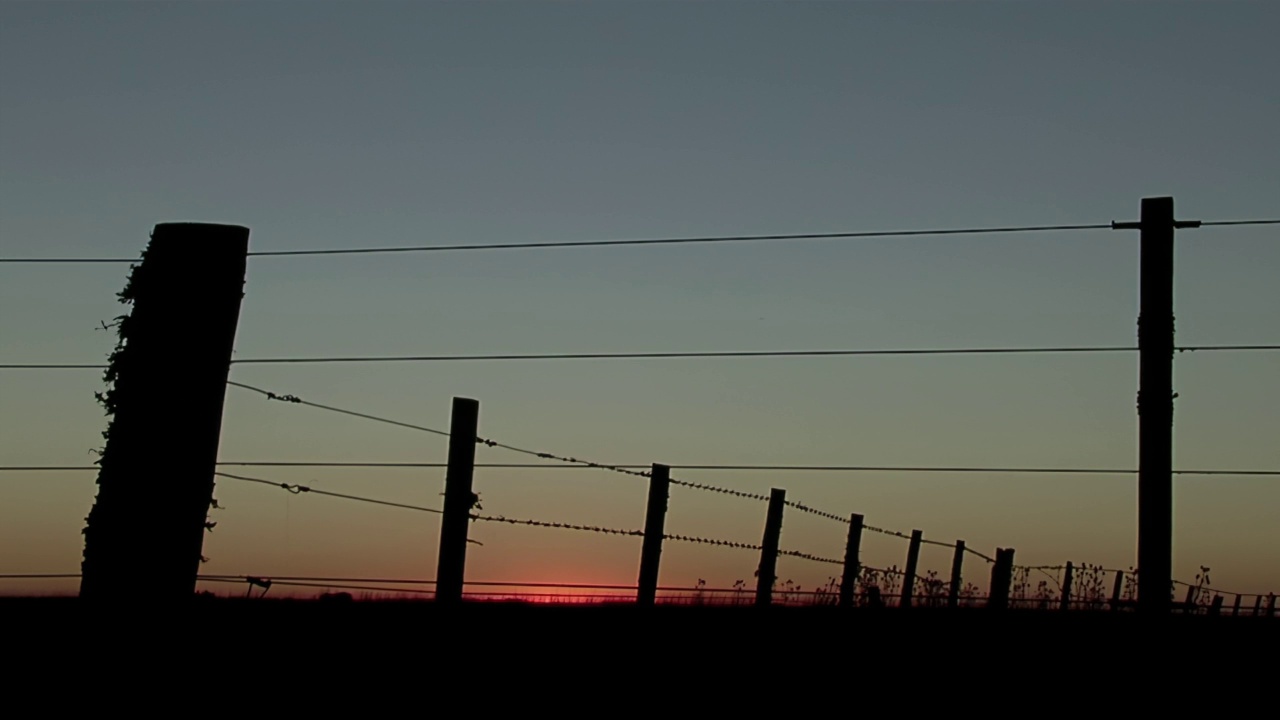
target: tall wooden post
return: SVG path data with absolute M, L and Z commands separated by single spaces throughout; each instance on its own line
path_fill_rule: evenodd
M 436 601 L 451 605 L 462 601 L 468 533 L 471 513 L 477 499 L 472 490 L 478 426 L 479 403 L 474 399 L 455 397 L 452 406 L 448 463 L 446 474 L 445 497 L 441 528 L 436 579 Z
M 1065 611 L 1070 609 L 1070 602 L 1071 598 L 1074 568 L 1072 563 L 1068 561 L 1065 566 L 1064 573 L 1064 579 L 1062 585 L 1062 593 L 1060 603 L 1060 610 Z
M 958 607 L 959 596 L 961 589 L 962 575 L 962 571 L 965 549 L 965 542 L 962 540 L 956 540 L 951 570 L 948 597 L 948 608 L 954 608 Z
M 757 575 L 756 606 L 767 606 L 771 604 L 773 586 L 776 580 L 776 569 L 785 500 L 785 489 L 772 488 L 770 496 L 762 544 L 761 558 Z
M 1112 611 L 1120 609 L 1121 597 L 1124 575 L 1123 571 L 1117 571 L 1113 586 L 1111 601 L 1111 607 Z
M 665 530 L 665 517 L 668 507 L 670 476 L 668 465 L 653 464 L 651 470 L 640 565 L 637 604 L 644 606 L 651 606 L 655 604 L 659 572 L 660 558 Z
M 842 577 L 839 592 L 839 607 L 852 607 L 855 586 L 860 567 L 860 543 L 863 530 L 864 518 L 861 514 L 853 513 L 850 517 Z
M 1174 235 L 1177 228 L 1199 227 L 1199 221 L 1178 222 L 1174 218 L 1174 201 L 1170 196 L 1142 199 L 1140 223 L 1112 223 L 1116 229 L 1140 229 L 1140 306 L 1138 322 L 1139 370 L 1140 375 L 1137 408 L 1139 416 L 1138 543 L 1138 605 L 1141 612 L 1148 614 L 1167 614 L 1171 608 L 1172 558 L 1172 466 L 1174 322 Z
M 911 535 L 906 564 L 903 586 L 900 599 L 900 606 L 904 608 L 910 608 L 913 601 L 914 587 L 922 538 L 922 530 L 913 530 Z
M 207 517 L 213 501 L 214 477 L 228 374 L 243 293 L 249 229 L 241 226 L 188 223 L 156 224 L 141 263 L 133 267 L 127 285 L 118 297 L 133 308 L 118 326 L 120 340 L 104 378 L 112 386 L 99 397 L 111 417 L 100 462 L 97 496 L 87 519 L 80 595 L 86 598 L 135 599 L 139 584 L 144 582 L 148 598 L 171 600 L 193 596 L 206 532 L 213 528 Z

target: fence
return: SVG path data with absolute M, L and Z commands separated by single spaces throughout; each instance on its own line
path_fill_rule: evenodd
M 426 596 L 441 602 L 486 599 L 708 604 L 963 607 L 1119 610 L 1141 605 L 1145 610 L 1274 615 L 1276 595 L 1225 592 L 1210 587 L 1207 567 L 1190 583 L 1171 578 L 1171 477 L 1180 474 L 1280 476 L 1280 470 L 1175 470 L 1171 464 L 1172 401 L 1150 401 L 1172 391 L 1171 365 L 1176 352 L 1276 351 L 1280 345 L 1174 346 L 1172 319 L 1174 230 L 1212 225 L 1277 224 L 1277 220 L 1201 222 L 1174 221 L 1172 198 L 1148 198 L 1139 223 L 635 240 L 261 252 L 248 252 L 248 229 L 232 226 L 160 225 L 120 297 L 134 309 L 114 322 L 121 340 L 108 364 L 4 364 L 0 369 L 103 369 L 110 389 L 99 397 L 111 418 L 101 459 L 94 466 L 5 466 L 4 471 L 97 470 L 100 490 L 88 523 L 82 574 L 0 575 L 0 579 L 80 577 L 82 596 L 121 596 L 145 572 L 163 596 L 189 595 L 197 582 L 244 583 L 249 596 L 265 594 L 273 586 Z M 1140 359 L 1140 469 L 970 467 L 770 466 L 783 471 L 812 469 L 1135 474 L 1139 482 L 1139 572 L 1086 565 L 1018 566 L 1011 547 L 987 555 L 964 544 L 868 525 L 861 514 L 829 512 L 788 498 L 781 487 L 767 495 L 673 477 L 670 467 L 608 464 L 504 443 L 478 434 L 478 401 L 455 397 L 449 431 L 321 403 L 227 379 L 232 365 L 343 362 L 760 356 L 975 355 L 1138 351 Z M 1142 309 L 1138 347 L 1032 347 L 648 353 L 586 353 L 318 358 L 231 358 L 247 257 L 510 249 L 1085 230 L 1138 229 L 1142 234 Z M 278 487 L 286 491 L 441 515 L 442 526 L 436 580 L 201 575 L 198 571 L 215 478 Z M 252 392 L 266 399 L 450 438 L 448 463 L 219 463 L 216 457 L 225 387 Z M 477 521 L 640 538 L 640 575 L 636 586 L 529 584 L 467 581 L 465 569 L 469 527 Z M 481 514 L 471 482 L 476 467 L 572 467 L 606 471 L 645 480 L 649 487 L 644 528 L 622 528 Z M 227 465 L 446 467 L 444 507 L 434 508 L 342 493 L 226 471 Z M 765 504 L 764 534 L 758 543 L 667 532 L 666 518 L 672 487 Z M 661 551 L 668 541 L 759 553 L 756 588 L 659 587 Z M 840 558 L 781 546 L 781 530 L 787 510 L 841 524 L 848 532 Z M 808 590 L 777 583 L 776 562 L 782 556 L 841 568 L 827 586 Z M 907 541 L 903 567 L 871 568 L 860 563 L 862 536 L 866 531 Z M 178 347 L 191 362 L 183 376 L 195 379 L 181 408 L 175 411 L 167 402 L 172 386 L 160 347 Z M 918 566 L 923 544 L 952 549 L 954 558 L 945 579 Z M 532 458 L 532 463 L 476 464 L 477 447 L 498 449 Z M 986 596 L 964 580 L 966 556 L 982 561 L 990 577 Z M 0 258 L 0 262 L 135 262 L 111 258 Z M 1186 598 L 1175 603 L 1172 591 L 1186 586 Z M 703 465 L 697 468 L 764 467 Z

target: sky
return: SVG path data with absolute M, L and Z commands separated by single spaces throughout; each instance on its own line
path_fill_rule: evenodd
M 477 3 L 379 2 L 0 2 L 0 256 L 139 256 L 155 223 L 189 220 L 247 225 L 255 250 L 1095 223 L 1136 219 L 1142 197 L 1174 196 L 1179 219 L 1222 220 L 1280 216 L 1280 97 L 1274 91 L 1280 7 L 1268 2 L 739 2 Z M 1135 344 L 1138 286 L 1138 234 L 1109 231 L 643 247 L 250 259 L 235 357 Z M 692 359 L 236 366 L 231 379 L 314 401 L 446 429 L 452 396 L 480 400 L 480 435 L 523 447 L 614 463 L 1136 467 L 1136 354 L 1079 355 Z M 1019 564 L 1135 565 L 1136 479 L 1131 476 L 674 471 L 675 477 L 756 492 L 785 487 L 790 498 L 874 525 L 977 548 L 1014 547 Z M 438 516 L 220 480 L 204 573 L 433 578 Z M 1280 353 L 1179 354 L 1175 468 L 1280 469 Z M 1267 226 L 1184 230 L 1176 236 L 1178 344 L 1280 343 L 1280 236 Z M 128 265 L 0 265 L 0 363 L 104 363 L 114 339 L 97 325 L 116 316 Z M 1280 591 L 1280 484 L 1275 478 L 1183 477 L 1175 481 L 1175 575 L 1189 581 L 1206 565 L 1214 586 L 1237 592 Z M 229 387 L 220 447 L 222 461 L 444 461 L 444 439 L 282 403 Z M 0 371 L 0 465 L 88 465 L 107 421 L 94 399 L 99 371 Z M 78 573 L 94 472 L 0 472 L 0 573 Z M 638 538 L 474 523 L 467 579 L 635 584 L 641 547 Z M 487 514 L 630 529 L 643 527 L 645 480 L 593 470 L 478 470 L 475 482 Z M 242 468 L 243 475 L 438 507 L 444 470 Z M 766 507 L 757 502 L 674 487 L 667 531 L 758 544 Z M 660 584 L 753 585 L 756 552 L 667 542 Z M 789 511 L 781 547 L 840 558 L 845 540 L 841 524 Z M 825 585 L 840 567 L 783 557 L 778 576 L 807 589 Z M 862 562 L 903 566 L 906 541 L 868 533 Z M 6 582 L 0 592 L 75 592 L 76 582 Z M 950 550 L 925 545 L 920 568 L 948 574 Z M 964 579 L 985 586 L 990 570 L 970 557 Z M 479 462 L 523 462 L 500 449 L 480 448 Z

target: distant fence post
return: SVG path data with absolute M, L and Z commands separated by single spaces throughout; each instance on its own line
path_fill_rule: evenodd
M 462 601 L 468 533 L 471 513 L 477 499 L 472 490 L 478 426 L 478 400 L 455 397 L 452 404 L 448 465 L 446 473 L 444 510 L 442 518 L 436 579 L 436 600 L 442 603 L 453 604 Z
M 864 519 L 863 515 L 854 512 L 850 517 L 841 583 L 839 593 L 839 607 L 852 607 L 855 586 L 860 567 L 860 545 Z
M 776 565 L 778 556 L 785 498 L 785 489 L 772 488 L 771 491 L 762 543 L 761 558 L 757 575 L 756 606 L 767 606 L 771 604 L 773 586 L 776 579 Z
M 991 586 L 988 593 L 988 607 L 999 610 L 1008 609 L 1010 585 L 1012 580 L 1014 549 L 997 548 L 996 561 L 992 569 Z
M 1214 596 L 1213 600 L 1209 609 L 1209 615 L 1216 616 L 1220 615 L 1220 612 L 1224 602 L 1224 597 L 1219 594 Z
M 1121 602 L 1121 596 L 1123 584 L 1124 571 L 1116 571 L 1116 576 L 1114 581 L 1111 599 L 1111 609 L 1114 611 L 1119 609 Z
M 1272 593 L 1268 595 L 1268 604 L 1266 614 L 1267 618 L 1273 617 L 1275 612 L 1276 606 L 1276 595 Z
M 118 323 L 119 343 L 104 378 L 112 385 L 99 399 L 111 415 L 99 464 L 98 492 L 86 522 L 80 595 L 85 598 L 122 599 L 136 597 L 138 583 L 145 579 L 149 598 L 169 600 L 191 597 L 195 591 L 205 533 L 213 527 L 209 520 L 226 387 L 244 286 L 249 229 L 241 226 L 191 223 L 156 224 L 141 262 L 133 267 L 120 299 L 133 307 Z
M 1060 610 L 1064 611 L 1069 610 L 1071 597 L 1074 568 L 1072 562 L 1068 561 L 1065 566 L 1064 573 L 1064 579 L 1062 585 L 1062 592 L 1060 604 Z
M 1194 586 L 1188 586 L 1186 595 L 1183 606 L 1183 612 L 1188 614 L 1192 613 L 1195 607 L 1195 602 L 1198 598 L 1197 588 Z
M 1231 617 L 1238 617 L 1241 608 L 1242 596 L 1237 594 L 1233 603 Z
M 661 554 L 665 530 L 665 516 L 668 508 L 670 475 L 669 466 L 653 463 L 650 476 L 639 577 L 637 604 L 644 606 L 655 605 Z
M 962 567 L 964 558 L 965 544 L 964 540 L 956 540 L 951 571 L 948 598 L 948 608 L 954 608 L 958 607 L 959 594 L 960 594 L 962 577 Z
M 913 530 L 911 535 L 900 602 L 900 607 L 907 608 L 912 606 L 914 587 L 922 538 L 922 530 Z
M 1260 617 L 1262 613 L 1262 604 L 1263 596 L 1259 595 L 1256 597 L 1255 604 L 1253 610 L 1253 617 Z

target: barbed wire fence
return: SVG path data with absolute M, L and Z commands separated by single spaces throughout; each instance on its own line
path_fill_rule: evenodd
M 266 357 L 228 360 L 228 366 L 260 364 L 353 363 L 673 358 L 1019 354 L 1066 353 L 1138 353 L 1139 347 L 1098 346 L 1094 347 L 1021 347 L 896 349 L 876 350 L 830 349 L 759 351 L 520 354 L 317 357 Z M 332 249 L 250 252 L 247 257 L 493 250 L 803 240 L 1130 229 L 1134 223 L 1060 225 L 656 239 Z M 958 541 L 953 543 L 865 524 L 858 515 L 857 529 L 910 542 L 908 569 L 864 567 L 856 556 L 842 560 L 797 550 L 776 548 L 775 556 L 854 568 L 854 579 L 864 584 L 862 598 L 880 595 L 877 579 L 905 580 L 904 603 L 912 599 L 910 583 L 920 578 L 926 585 L 922 598 L 935 600 L 942 589 L 954 593 L 958 572 L 949 580 L 918 577 L 914 559 L 921 544 L 955 549 L 955 569 L 966 553 L 998 567 L 1002 553 L 993 558 Z M 477 445 L 526 455 L 542 462 L 473 464 L 477 467 L 532 468 L 570 467 L 611 472 L 654 481 L 654 473 L 636 465 L 601 463 L 570 455 L 534 450 L 476 435 Z M 369 591 L 394 591 L 394 586 L 436 581 L 335 578 L 277 578 L 200 575 L 202 582 L 246 582 L 250 595 L 257 586 L 263 596 L 272 585 L 302 587 L 348 587 Z M 1006 570 L 1016 574 L 1014 592 L 1023 601 L 1031 572 L 1045 576 L 1060 593 L 1064 608 L 1072 603 L 1072 571 L 1115 574 L 1115 587 L 1120 589 L 1126 571 L 1068 565 L 1009 566 Z M 222 479 L 277 487 L 295 495 L 307 494 L 442 515 L 442 509 L 319 489 L 311 486 L 219 471 L 213 474 Z M 308 407 L 453 439 L 449 431 L 319 403 L 227 379 L 227 385 L 260 394 L 268 400 Z M 1030 472 L 1099 474 L 1135 474 L 1135 470 L 1099 468 L 878 468 L 871 466 L 735 466 L 744 469 L 898 470 L 964 472 Z M 467 512 L 469 521 L 645 538 L 646 531 Z M 1175 580 L 1173 585 L 1189 587 L 1187 606 L 1199 606 L 1201 596 L 1233 595 L 1238 612 L 1241 598 L 1270 598 L 1268 614 L 1274 611 L 1274 594 L 1244 594 L 1210 589 L 1206 567 L 1193 583 Z M 772 504 L 770 495 L 677 478 L 667 478 L 671 486 Z M 217 466 L 449 467 L 449 463 L 307 463 L 238 461 L 221 463 Z M 663 532 L 662 540 L 764 552 L 767 545 Z M 1280 345 L 1264 344 L 1177 346 L 1175 352 L 1259 352 L 1280 350 Z M 74 363 L 5 363 L 0 370 L 105 369 L 112 373 L 110 365 Z M 139 261 L 119 258 L 0 258 L 0 263 L 135 263 Z M 851 518 L 794 500 L 783 500 L 781 505 L 801 513 L 851 526 Z M 1280 470 L 1173 470 L 1173 474 L 1280 476 Z M 1177 227 L 1280 224 L 1280 220 L 1228 220 L 1207 222 L 1187 221 Z M 0 471 L 99 470 L 101 461 L 92 466 L 2 466 Z M 80 575 L 0 575 L 0 579 L 72 578 Z M 632 586 L 593 587 L 581 586 L 576 589 L 632 590 Z M 812 597 L 834 597 L 834 591 L 815 590 L 808 593 Z M 689 468 L 734 468 L 706 464 Z M 789 588 L 783 596 L 805 594 Z M 713 592 L 698 585 L 696 592 Z M 1130 583 L 1136 572 L 1127 570 Z M 547 585 L 562 589 L 574 586 Z

